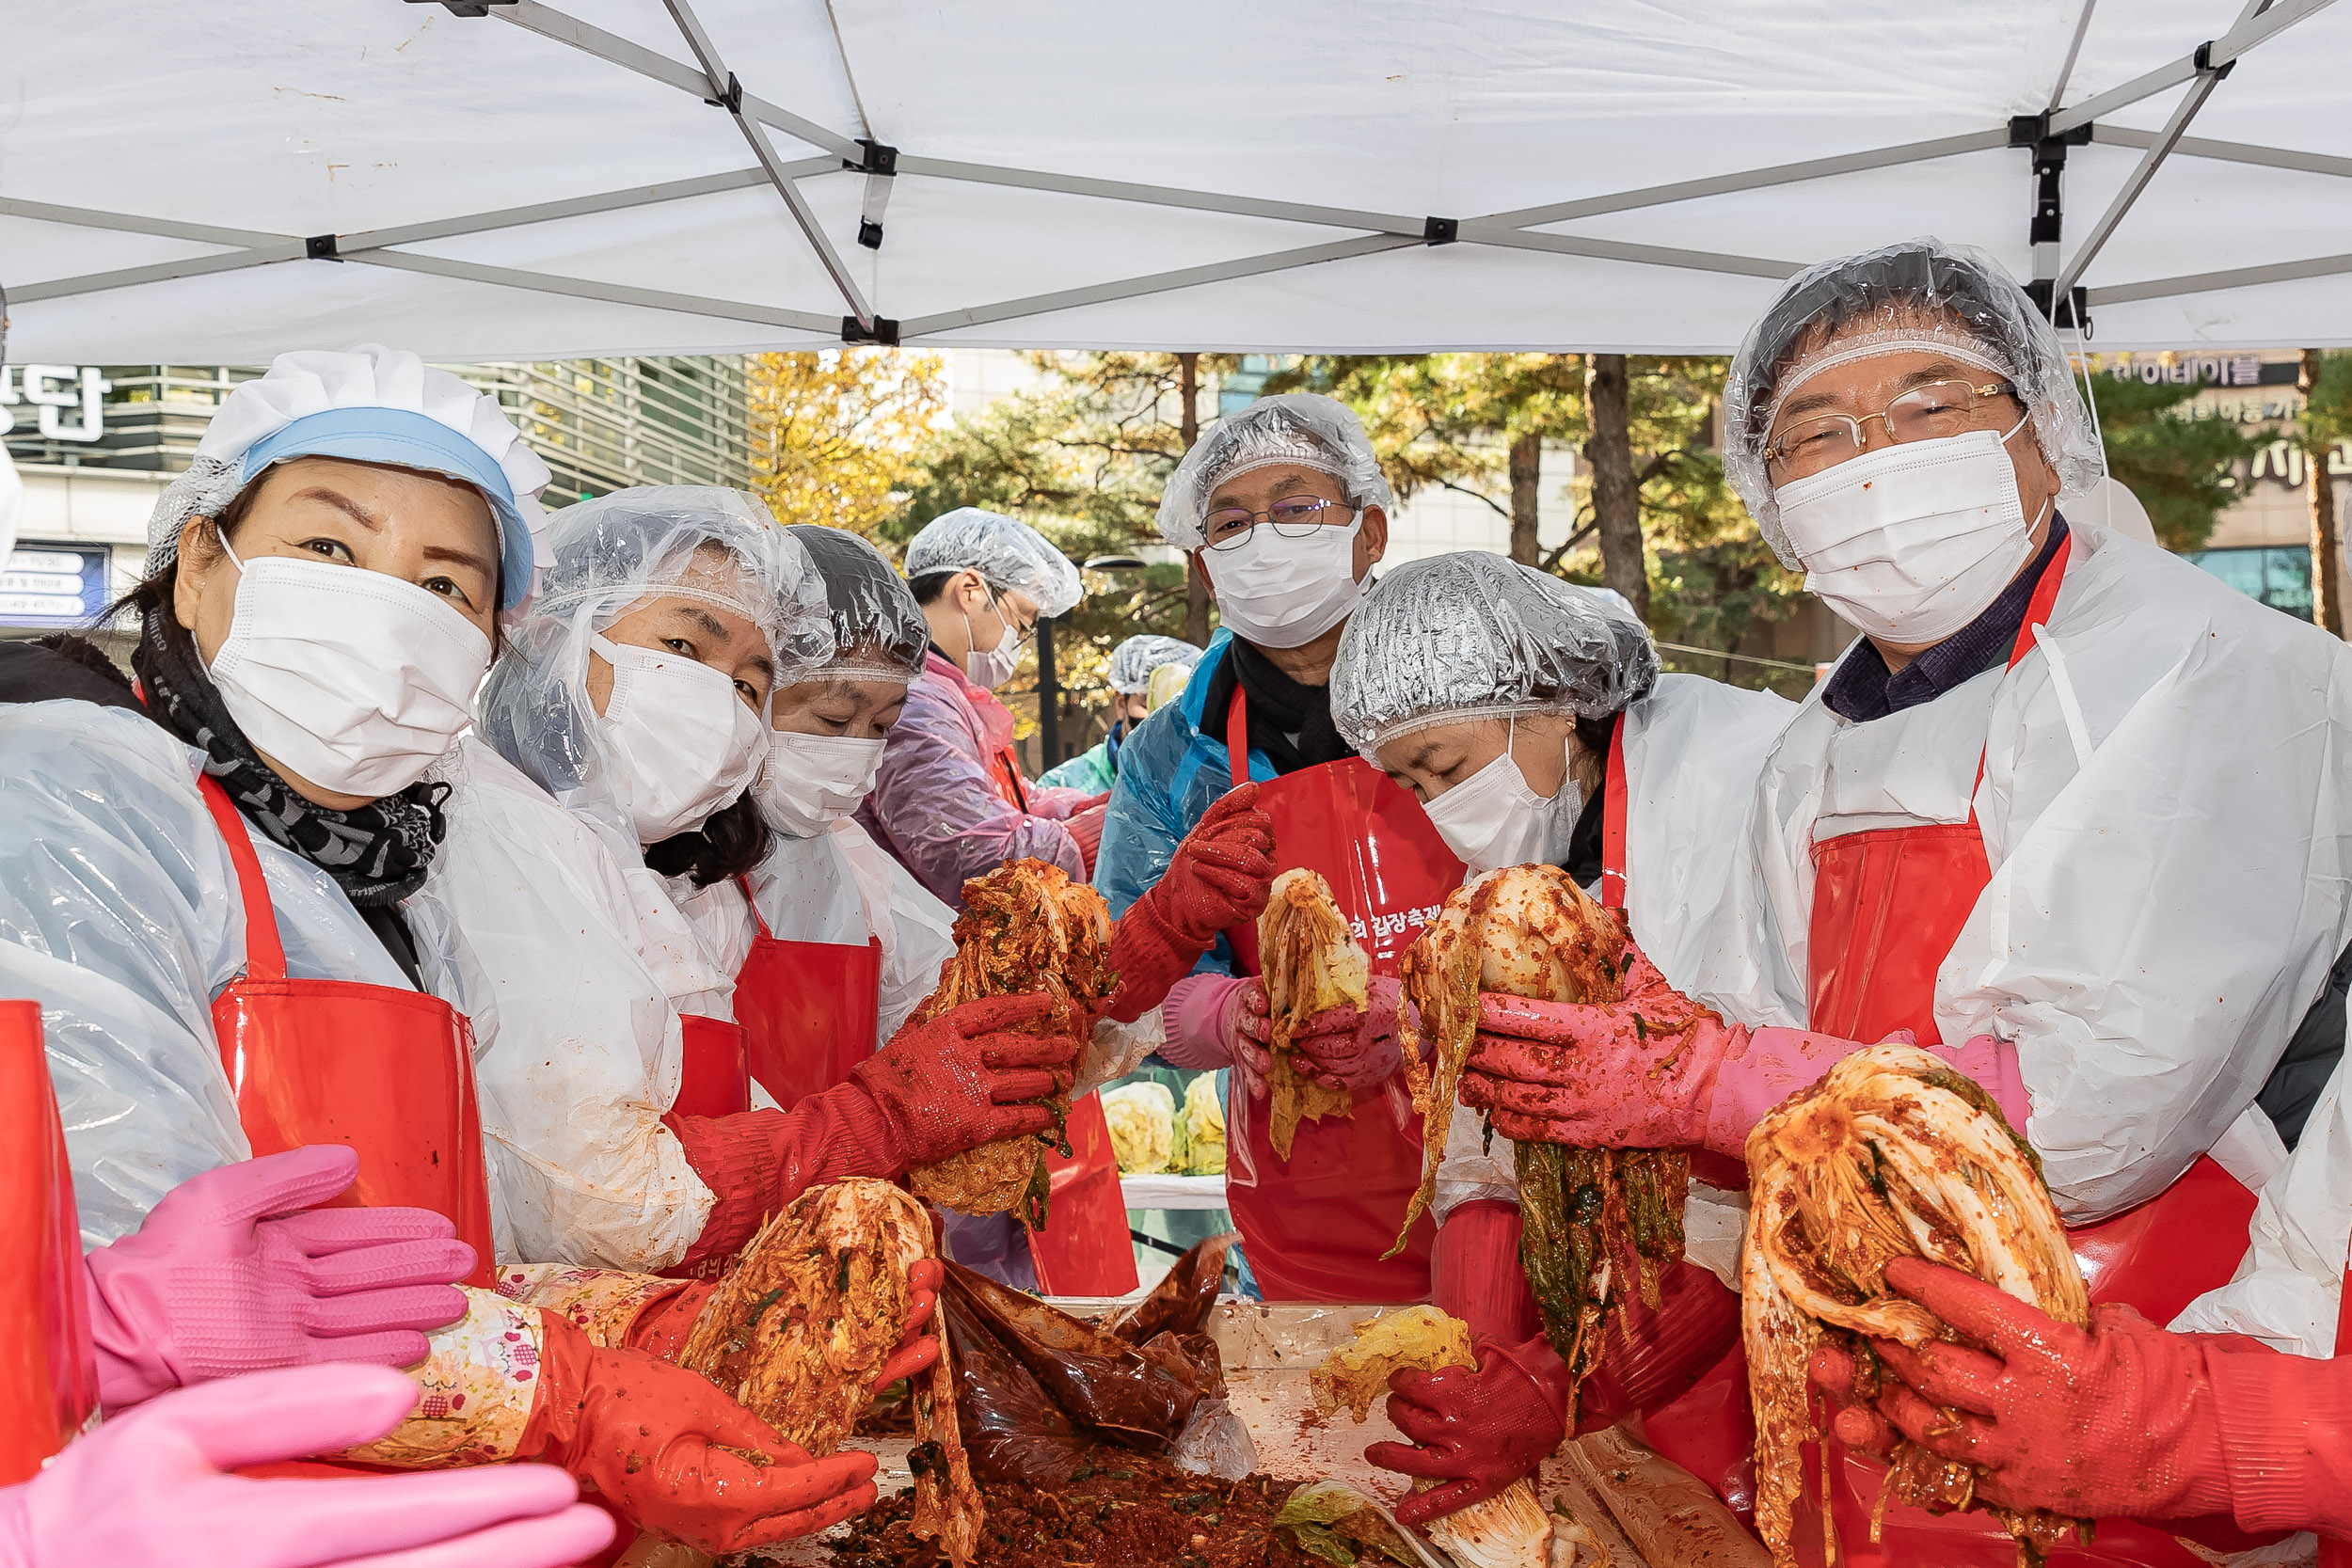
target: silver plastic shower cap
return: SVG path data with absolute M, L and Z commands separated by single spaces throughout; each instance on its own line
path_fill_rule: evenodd
M 1154 670 L 1170 663 L 1190 672 L 1204 656 L 1200 648 L 1176 638 L 1152 634 L 1141 634 L 1125 639 L 1114 649 L 1109 664 L 1108 682 L 1116 692 L 1131 695 L 1145 693 Z
M 911 683 L 921 672 L 930 634 L 929 625 L 906 584 L 874 546 L 855 533 L 821 525 L 801 524 L 786 531 L 807 550 L 821 578 L 833 624 L 834 647 L 819 675 Z
M 834 637 L 824 587 L 809 553 L 754 498 L 720 487 L 658 486 L 627 489 L 554 513 L 546 534 L 553 563 L 544 571 L 541 593 L 514 625 L 479 699 L 479 726 L 483 738 L 568 808 L 589 818 L 629 864 L 638 843 L 630 816 L 608 782 L 612 765 L 586 685 L 592 640 L 644 600 L 664 596 L 685 596 L 743 617 L 764 631 L 776 667 L 771 689 L 800 681 L 833 657 Z
M 1661 667 L 1655 647 L 1643 623 L 1603 596 L 1490 552 L 1470 551 L 1415 560 L 1379 580 L 1346 625 L 1330 677 L 1330 714 L 1343 739 L 1368 759 L 1391 740 L 1433 724 L 1531 713 L 1556 713 L 1594 719 L 1617 712 L 1653 689 Z
M 1925 237 L 1817 264 L 1796 275 L 1747 336 L 1731 364 L 1724 391 L 1723 445 L 1724 470 L 1784 565 L 1800 565 L 1781 525 L 1763 455 L 1779 405 L 1810 376 L 1857 358 L 1894 352 L 1931 350 L 2013 383 L 2027 412 L 2038 444 L 2060 480 L 2062 499 L 2085 494 L 2104 473 L 2099 434 L 2079 395 L 2067 356 L 2056 332 L 2000 262 L 1980 249 Z
M 1076 566 L 1037 530 L 1008 515 L 965 506 L 933 518 L 909 542 L 904 571 L 910 580 L 935 573 L 976 570 L 993 589 L 1018 591 L 1035 603 L 1041 615 L 1054 617 L 1068 613 L 1082 598 L 1083 587 Z
M 1166 543 L 1183 549 L 1200 548 L 1206 543 L 1205 521 L 1209 500 L 1224 481 L 1253 469 L 1277 465 L 1297 465 L 1326 472 L 1336 478 L 1350 507 L 1393 509 L 1395 499 L 1359 417 L 1345 404 L 1319 393 L 1285 393 L 1263 398 L 1214 426 L 1189 450 L 1164 491 L 1157 515 L 1157 527 Z

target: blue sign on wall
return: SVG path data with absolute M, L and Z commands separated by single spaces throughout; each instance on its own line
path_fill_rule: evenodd
M 19 541 L 14 553 L 0 564 L 0 623 L 13 626 L 74 626 L 90 622 L 105 609 L 111 598 L 109 580 L 110 546 L 102 544 Z

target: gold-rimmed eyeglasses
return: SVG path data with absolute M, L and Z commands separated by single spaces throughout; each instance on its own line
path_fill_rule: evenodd
M 2000 379 L 1981 384 L 1948 379 L 1915 388 L 1892 400 L 1881 412 L 1858 417 L 1845 414 L 1807 415 L 1784 429 L 1764 450 L 1775 481 L 1782 483 L 1818 473 L 1859 454 L 1865 448 L 1863 426 L 1874 421 L 1882 423 L 1890 441 L 1898 444 L 1958 435 L 1983 426 L 1994 413 L 2006 418 L 2010 410 L 1987 410 L 1986 401 L 1997 398 L 2015 402 L 2017 394 L 2012 383 Z

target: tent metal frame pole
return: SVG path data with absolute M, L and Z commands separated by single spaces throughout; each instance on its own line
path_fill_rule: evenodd
M 293 237 L 282 234 L 138 216 L 0 196 L 0 214 L 82 228 L 104 230 L 233 247 L 262 247 L 281 245 Z
M 1480 224 L 1523 229 L 1682 201 L 1919 162 L 2009 145 L 2006 130 L 1978 132 L 1715 176 L 1486 215 Z
M 984 306 L 955 309 L 903 321 L 899 327 L 901 340 L 1092 304 L 1112 302 L 1208 283 L 1278 272 L 1422 245 L 1419 237 L 1375 234 L 1292 250 L 1206 264 L 1166 273 L 1091 285 Z
M 1175 209 L 1207 211 L 1347 229 L 1408 235 L 1417 241 L 1425 235 L 1425 217 L 1208 192 L 917 156 L 900 152 L 898 161 L 898 174 L 1135 202 Z
M 2243 143 L 2184 135 L 2173 146 L 2174 156 L 2342 177 L 2352 177 L 2352 157 L 2317 153 Z M 2145 150 L 2153 145 L 2161 133 L 2107 125 L 2094 125 L 2091 138 L 2094 143 Z
M 2045 112 L 2054 112 L 2058 108 L 2076 65 L 2098 0 L 2083 0 L 2065 56 L 2045 106 Z
M 746 112 L 739 82 L 726 67 L 687 0 L 664 0 L 664 5 L 704 69 L 714 98 L 726 111 L 755 153 L 808 243 L 845 300 L 858 325 L 871 333 L 875 326 L 875 313 L 837 249 L 833 245 L 769 135 L 766 126 Z
M 2336 255 L 2090 289 L 2086 294 L 2091 306 L 2130 303 L 2280 282 L 2296 281 L 2352 273 L 2352 252 Z
M 1803 269 L 1804 263 L 1738 255 L 1525 230 L 1479 220 L 1464 220 L 1458 230 L 1460 242 L 1625 262 L 1785 280 Z
M 2202 71 L 2227 66 L 2268 39 L 2332 4 L 2334 0 L 2280 0 L 2268 10 L 2233 27 L 2221 37 L 2202 44 L 2189 54 L 2074 106 L 2052 113 L 2046 134 L 2057 135 L 2194 78 Z
M 343 253 L 471 236 L 505 229 L 631 209 L 768 185 L 770 177 L 763 168 L 754 167 L 679 182 L 628 189 L 339 236 L 338 246 Z M 788 166 L 806 171 L 830 169 L 836 160 L 819 157 Z
M 713 93 L 705 73 L 532 0 L 515 0 L 491 7 L 490 15 L 707 102 Z M 787 135 L 850 161 L 856 161 L 861 152 L 853 140 L 747 91 L 740 98 L 743 112 Z
M 303 260 L 307 253 L 305 241 L 294 240 L 269 246 L 259 246 L 107 272 L 13 286 L 9 297 L 19 305 L 177 279 L 232 272 L 283 261 Z
M 361 264 L 646 309 L 790 328 L 830 338 L 838 337 L 839 318 L 796 310 L 627 286 L 580 280 L 485 264 L 380 249 L 348 255 L 342 259 Z
M 2142 156 L 2090 232 L 2058 274 L 2050 296 L 2053 303 L 2069 298 L 2070 291 L 2115 232 L 2197 115 L 2235 63 L 2233 58 L 2217 61 L 2210 45 L 2196 52 L 2197 75 Z M 2248 0 L 2233 30 L 2233 35 L 2260 18 L 2283 8 L 2270 0 Z

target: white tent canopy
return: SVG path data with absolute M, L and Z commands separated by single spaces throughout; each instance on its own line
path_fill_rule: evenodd
M 394 0 L 49 0 L 0 11 L 0 266 L 16 360 L 255 363 L 286 347 L 379 340 L 459 360 L 816 347 L 853 340 L 940 344 L 1372 352 L 1449 348 L 1724 352 L 1798 264 L 1922 232 L 1986 246 L 2025 277 L 2083 285 L 2098 348 L 2352 344 L 2352 8 L 2313 0 L 1662 0 L 1622 5 L 1433 0 L 1200 0 L 1175 7 L 1067 0 L 458 0 L 447 6 Z

